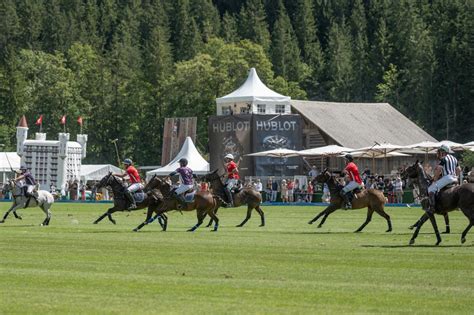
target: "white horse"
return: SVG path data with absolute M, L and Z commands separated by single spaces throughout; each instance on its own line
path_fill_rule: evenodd
M 23 219 L 16 212 L 17 209 L 35 207 L 39 206 L 47 216 L 41 225 L 44 226 L 50 225 L 49 224 L 51 216 L 50 208 L 54 202 L 54 198 L 50 192 L 43 190 L 37 190 L 37 200 L 31 197 L 27 197 L 24 195 L 22 186 L 23 186 L 22 182 L 15 182 L 14 180 L 10 180 L 9 183 L 10 188 L 13 193 L 13 204 L 8 211 L 4 214 L 3 218 L 0 223 L 4 223 L 10 212 L 14 211 L 13 212 L 17 219 Z

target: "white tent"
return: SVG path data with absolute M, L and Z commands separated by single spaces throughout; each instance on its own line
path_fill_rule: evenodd
M 17 154 L 16 152 L 0 152 L 0 182 L 4 182 L 3 183 L 7 181 L 7 179 L 11 178 L 15 175 L 11 172 L 11 167 L 15 170 L 19 169 L 21 165 L 21 159 Z
M 270 114 L 290 114 L 291 112 L 290 97 L 282 95 L 270 89 L 261 81 L 256 72 L 255 68 L 251 68 L 248 76 L 246 80 L 238 89 L 231 93 L 222 97 L 216 99 L 217 107 L 217 115 L 230 114 L 229 108 L 236 114 L 240 114 L 246 111 L 249 113 Z M 276 104 L 282 106 L 277 110 Z
M 83 182 L 85 182 L 91 180 L 100 180 L 110 172 L 117 173 L 122 173 L 121 169 L 113 165 L 107 164 L 102 164 L 96 165 L 98 164 L 95 164 L 91 165 L 81 165 L 80 178 Z
M 180 166 L 178 161 L 182 158 L 186 158 L 188 161 L 188 166 L 192 169 L 194 174 L 203 175 L 209 173 L 209 164 L 200 154 L 197 150 L 191 138 L 187 137 L 181 149 L 174 159 L 169 163 L 167 165 L 157 169 L 150 171 L 146 173 L 146 177 L 149 178 L 154 175 L 165 176 L 174 171 Z
M 21 159 L 17 154 L 16 152 L 0 152 L 0 172 L 10 172 L 12 167 L 14 170 L 18 170 L 21 166 Z

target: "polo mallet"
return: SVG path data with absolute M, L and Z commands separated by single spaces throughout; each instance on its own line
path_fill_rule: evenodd
M 118 164 L 118 166 L 119 168 L 121 164 L 118 150 L 117 141 L 118 143 L 118 138 L 112 140 L 111 141 L 114 145 L 116 153 L 117 160 Z

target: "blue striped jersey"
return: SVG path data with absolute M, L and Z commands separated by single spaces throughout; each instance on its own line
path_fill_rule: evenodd
M 448 154 L 440 160 L 440 165 L 442 166 L 442 170 L 443 176 L 450 175 L 456 176 L 456 167 L 458 166 L 458 162 L 456 158 L 453 156 L 449 154 Z

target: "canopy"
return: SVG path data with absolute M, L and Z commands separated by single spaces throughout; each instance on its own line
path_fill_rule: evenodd
M 290 157 L 294 157 L 299 156 L 298 151 L 282 148 L 278 148 L 272 150 L 257 152 L 258 153 L 247 154 L 246 156 L 267 157 L 275 157 L 279 158 Z
M 286 96 L 282 95 L 274 91 L 269 88 L 261 81 L 256 72 L 255 68 L 251 68 L 248 76 L 246 81 L 235 91 L 216 100 L 217 104 L 223 104 L 239 102 L 251 102 L 249 103 L 260 102 L 267 103 L 269 102 L 281 104 L 290 104 L 291 97 Z
M 470 141 L 472 142 L 468 142 L 463 145 L 465 146 L 470 146 L 470 147 L 474 146 L 474 141 Z
M 349 153 L 354 157 L 363 158 L 377 158 L 375 159 L 390 157 L 401 157 L 412 156 L 410 155 L 405 153 L 395 152 L 390 152 L 385 154 L 380 152 L 372 151 L 366 152 L 368 151 L 364 152 L 353 152 Z M 345 155 L 341 155 L 342 158 Z
M 110 172 L 117 173 L 121 173 L 122 171 L 121 169 L 113 165 L 109 164 L 95 164 L 91 165 L 81 165 L 80 178 L 83 182 L 89 181 L 92 180 L 100 180 Z
M 327 145 L 329 146 L 318 147 L 316 148 L 299 151 L 298 154 L 304 156 L 333 156 L 341 154 L 341 153 L 353 151 L 353 149 L 336 145 Z
M 203 175 L 209 173 L 209 164 L 200 154 L 197 150 L 191 138 L 187 137 L 181 149 L 174 159 L 167 165 L 157 169 L 150 171 L 146 173 L 146 177 L 149 178 L 154 175 L 165 176 L 176 170 L 180 166 L 178 161 L 182 158 L 186 158 L 188 161 L 188 166 L 192 169 L 194 174 Z
M 21 164 L 21 159 L 17 154 L 16 152 L 0 152 L 0 172 L 10 172 L 12 167 L 14 170 L 18 170 L 20 168 Z

